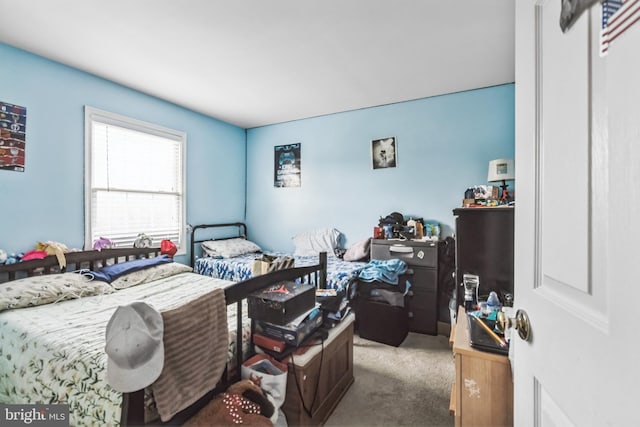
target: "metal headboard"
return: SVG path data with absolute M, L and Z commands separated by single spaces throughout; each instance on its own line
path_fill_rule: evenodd
M 232 236 L 224 237 L 221 238 L 217 237 L 214 239 L 218 240 L 223 240 L 240 237 L 247 239 L 247 228 L 246 224 L 239 222 L 235 222 L 233 223 L 209 224 L 204 224 L 193 226 L 191 227 L 190 238 L 190 266 L 195 268 L 195 244 L 200 243 L 210 239 L 196 239 L 196 231 L 201 230 L 215 228 L 237 227 L 237 234 Z

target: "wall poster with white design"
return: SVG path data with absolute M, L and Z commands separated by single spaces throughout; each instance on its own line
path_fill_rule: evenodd
M 301 187 L 301 143 L 294 143 L 296 144 L 283 145 L 274 147 L 274 187 Z
M 393 168 L 397 166 L 397 142 L 395 137 L 389 137 L 385 138 L 371 140 L 371 151 L 372 165 L 373 169 L 389 168 Z
M 9 103 L 0 102 L 0 170 L 4 170 L 24 172 L 25 162 L 26 121 L 26 107 L 17 106 Z

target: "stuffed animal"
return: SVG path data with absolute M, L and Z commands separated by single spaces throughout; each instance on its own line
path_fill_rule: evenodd
M 99 251 L 103 249 L 109 249 L 113 247 L 114 247 L 114 243 L 109 239 L 104 237 L 99 237 L 101 238 L 96 239 L 93 244 L 93 249 Z
M 132 245 L 136 248 L 147 248 L 152 246 L 152 239 L 144 233 L 139 233 L 136 239 Z
M 175 244 L 170 240 L 162 240 L 161 243 L 161 254 L 166 255 L 171 258 L 173 258 L 173 257 L 177 251 L 177 248 Z
M 66 267 L 66 259 L 63 253 L 69 252 L 68 247 L 64 244 L 59 242 L 51 241 L 45 242 L 38 242 L 36 245 L 36 251 L 42 251 L 49 255 L 56 255 L 60 268 L 62 269 Z
M 260 387 L 250 380 L 246 379 L 233 384 L 223 393 L 217 396 L 205 407 L 185 423 L 182 427 L 234 426 L 240 424 L 250 426 L 274 426 L 270 419 L 275 409 Z
M 11 254 L 7 256 L 7 258 L 5 262 L 7 265 L 14 264 L 20 262 L 21 259 L 24 254 L 22 253 L 17 253 L 19 254 L 13 253 L 11 253 Z

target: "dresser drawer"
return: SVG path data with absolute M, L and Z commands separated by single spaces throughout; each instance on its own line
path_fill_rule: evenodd
M 402 259 L 410 266 L 437 267 L 437 242 L 431 242 L 396 241 L 392 240 L 373 240 L 371 246 L 371 259 L 383 260 L 394 259 Z
M 415 291 L 426 292 L 432 292 L 436 293 L 438 290 L 437 274 L 437 270 L 428 268 L 415 267 L 413 270 L 413 275 L 408 277 L 409 282 L 412 284 L 411 290 Z
M 414 291 L 412 296 L 409 300 L 408 307 L 410 314 L 410 321 L 409 326 L 411 331 L 435 335 L 437 332 L 437 316 L 438 312 L 437 305 L 437 292 L 432 292 Z
M 409 327 L 412 332 L 415 332 L 433 335 L 437 335 L 437 312 L 434 308 L 426 310 L 418 309 L 413 309 L 411 312 L 411 317 L 409 320 Z

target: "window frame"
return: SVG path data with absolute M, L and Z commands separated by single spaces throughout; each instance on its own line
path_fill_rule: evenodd
M 180 206 L 179 242 L 174 242 L 178 248 L 176 255 L 186 255 L 186 207 L 187 203 L 186 196 L 186 151 L 187 137 L 186 132 L 172 129 L 148 122 L 85 105 L 85 133 L 84 180 L 84 197 L 85 249 L 89 250 L 94 246 L 91 238 L 92 224 L 92 192 L 93 188 L 92 177 L 92 126 L 94 121 L 121 127 L 162 137 L 179 142 L 181 159 L 181 180 L 182 184 L 180 192 Z M 161 242 L 157 242 L 158 247 Z

